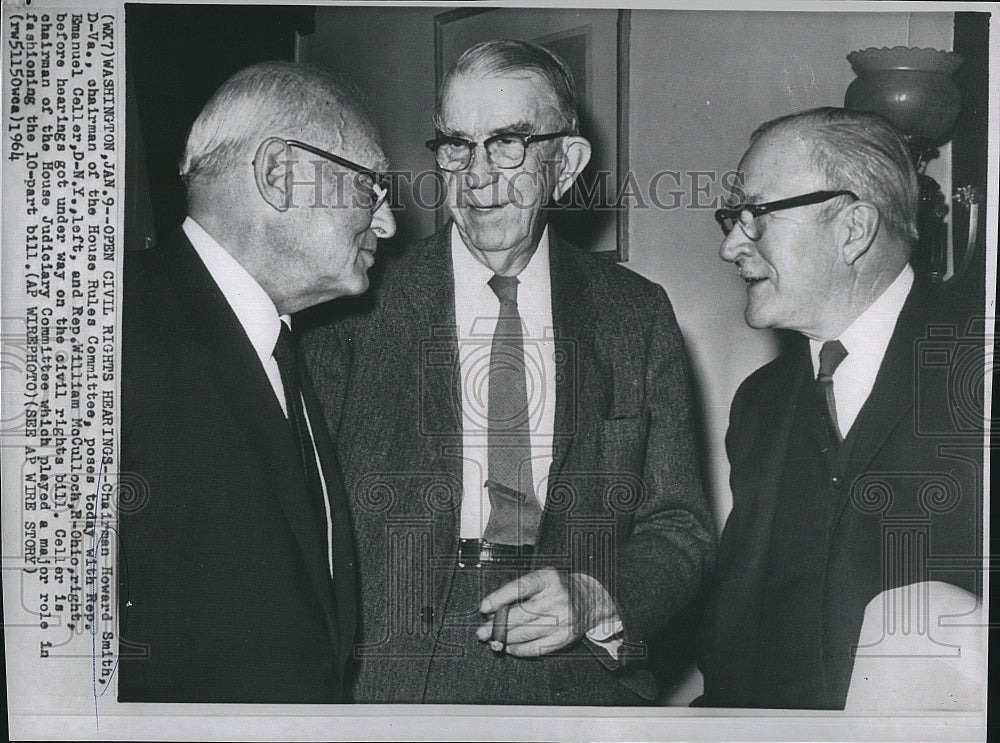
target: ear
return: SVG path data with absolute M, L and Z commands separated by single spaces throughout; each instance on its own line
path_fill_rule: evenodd
M 254 171 L 257 188 L 265 202 L 281 213 L 286 211 L 291 203 L 292 170 L 288 165 L 288 148 L 284 141 L 275 137 L 269 137 L 262 142 L 257 151 L 254 160 Z
M 870 249 L 880 229 L 880 215 L 876 207 L 870 202 L 863 200 L 858 200 L 847 205 L 841 215 L 844 236 L 842 246 L 842 255 L 846 265 L 852 265 Z
M 575 181 L 591 159 L 591 145 L 587 139 L 577 136 L 567 136 L 562 139 L 563 162 L 553 190 L 553 198 L 557 200 L 569 191 Z

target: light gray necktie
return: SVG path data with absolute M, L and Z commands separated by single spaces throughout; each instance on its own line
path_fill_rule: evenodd
M 534 544 L 542 511 L 534 492 L 530 463 L 529 415 L 525 368 L 522 325 L 517 304 L 518 278 L 495 275 L 487 282 L 500 301 L 500 312 L 492 342 L 489 372 L 488 416 L 488 479 L 486 484 L 490 498 L 491 512 L 483 537 L 487 541 L 512 545 Z

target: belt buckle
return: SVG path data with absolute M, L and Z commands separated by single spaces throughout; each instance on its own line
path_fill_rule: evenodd
M 461 568 L 471 567 L 482 568 L 482 540 L 460 539 L 458 554 L 458 567 Z M 475 565 L 469 565 L 464 556 L 472 551 L 468 549 L 471 543 L 477 543 L 479 546 L 476 557 L 477 561 Z

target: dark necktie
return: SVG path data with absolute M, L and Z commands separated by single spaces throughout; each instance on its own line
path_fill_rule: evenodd
M 489 374 L 488 413 L 488 479 L 486 484 L 490 498 L 491 512 L 483 537 L 487 541 L 512 545 L 534 544 L 541 515 L 541 509 L 534 493 L 530 463 L 529 413 L 525 369 L 522 325 L 517 304 L 518 278 L 495 275 L 487 282 L 500 301 L 500 313 L 492 341 Z
M 327 518 L 320 472 L 317 465 L 316 452 L 313 439 L 310 433 L 303 406 L 299 356 L 294 338 L 289 328 L 282 322 L 273 355 L 278 365 L 284 389 L 288 419 L 300 453 L 301 461 L 306 480 L 310 505 L 314 512 L 316 523 L 320 525 L 324 544 L 327 542 Z
M 823 408 L 832 441 L 838 446 L 844 441 L 838 423 L 833 383 L 833 375 L 840 364 L 849 353 L 839 340 L 825 342 L 821 348 L 819 356 L 819 371 L 816 378 L 816 388 L 820 403 Z

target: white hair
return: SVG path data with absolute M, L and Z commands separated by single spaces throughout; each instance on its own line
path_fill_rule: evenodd
M 892 123 L 875 113 L 828 107 L 822 107 L 777 118 L 762 125 L 751 136 L 751 143 L 772 132 L 793 131 L 803 137 L 812 147 L 812 157 L 816 167 L 825 174 L 828 188 L 851 190 L 860 198 L 869 200 L 876 206 L 887 229 L 910 246 L 918 240 L 917 218 L 919 199 L 919 184 L 910 152 L 903 136 Z
M 524 41 L 508 39 L 496 39 L 481 42 L 465 50 L 449 69 L 439 90 L 434 120 L 438 131 L 443 130 L 442 110 L 445 93 L 451 80 L 459 76 L 475 74 L 490 77 L 517 74 L 532 73 L 540 77 L 551 92 L 564 128 L 575 136 L 579 133 L 579 121 L 577 92 L 572 70 L 560 56 L 545 47 Z
M 321 127 L 327 138 L 333 133 L 343 138 L 347 121 L 360 121 L 362 127 L 374 132 L 373 120 L 358 89 L 347 79 L 326 70 L 299 63 L 274 61 L 252 65 L 238 72 L 221 85 L 202 110 L 190 130 L 179 168 L 181 177 L 189 188 L 201 181 L 216 178 L 241 164 L 250 165 L 259 144 L 265 137 L 303 138 Z

